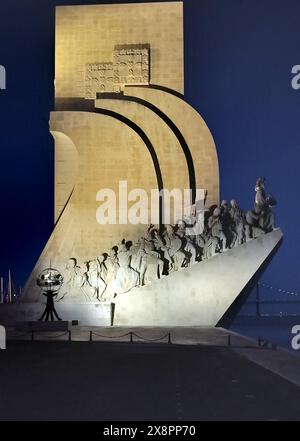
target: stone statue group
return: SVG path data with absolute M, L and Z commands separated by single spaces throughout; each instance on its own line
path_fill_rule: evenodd
M 71 292 L 75 287 L 80 290 L 85 301 L 110 301 L 119 294 L 127 293 L 134 288 L 143 286 L 203 260 L 208 259 L 219 253 L 231 249 L 274 229 L 274 215 L 271 208 L 277 204 L 274 198 L 265 192 L 265 178 L 259 178 L 256 183 L 255 190 L 255 202 L 253 210 L 246 213 L 239 207 L 236 201 L 232 200 L 229 205 L 224 199 L 220 206 L 213 206 L 208 209 L 193 212 L 190 216 L 178 221 L 176 225 L 166 225 L 159 229 L 152 225 L 148 229 L 145 236 L 141 238 L 135 243 L 123 239 L 121 243 L 115 246 L 107 253 L 103 254 L 95 260 L 85 263 L 85 268 L 78 266 L 76 258 L 72 258 L 68 261 L 65 273 L 65 292 Z

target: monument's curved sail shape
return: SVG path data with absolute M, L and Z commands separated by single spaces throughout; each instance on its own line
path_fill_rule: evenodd
M 57 222 L 63 210 L 65 209 L 66 205 L 69 201 L 70 196 L 77 182 L 78 176 L 78 152 L 74 143 L 70 137 L 63 133 L 53 130 L 51 133 L 54 139 L 56 148 L 55 149 L 55 223 Z
M 70 259 L 76 259 L 84 274 L 87 262 L 97 259 L 103 253 L 107 252 L 124 238 L 136 240 L 144 234 L 146 226 L 129 224 L 101 225 L 97 222 L 96 214 L 99 204 L 96 200 L 97 193 L 102 189 L 109 189 L 119 194 L 119 181 L 127 181 L 128 192 L 140 187 L 145 188 L 151 198 L 150 189 L 159 190 L 159 185 L 164 185 L 158 178 L 152 156 L 140 135 L 125 123 L 107 115 L 83 112 L 54 112 L 51 116 L 51 130 L 55 135 L 56 142 L 55 147 L 57 159 L 63 157 L 59 154 L 60 148 L 67 154 L 66 139 L 77 148 L 78 156 L 65 164 L 61 176 L 70 176 L 69 185 L 73 184 L 74 172 L 74 163 L 78 169 L 76 183 L 73 194 L 67 205 L 25 287 L 23 300 L 28 302 L 37 301 L 40 297 L 40 291 L 36 285 L 36 279 L 41 271 L 50 264 L 56 268 L 67 278 L 66 269 L 70 263 Z M 75 288 L 65 299 L 81 302 L 87 300 L 81 290 L 79 295 Z M 59 200 L 60 208 L 67 197 L 65 191 Z M 140 170 L 135 169 L 137 163 L 144 164 Z
M 138 103 L 119 99 L 98 99 L 95 103 L 96 108 L 104 109 L 113 111 L 123 115 L 137 124 L 147 135 L 154 147 L 157 155 L 163 177 L 164 187 L 169 190 L 176 189 L 190 189 L 189 172 L 185 159 L 184 153 L 178 140 L 170 128 L 157 114 L 146 107 Z M 172 219 L 173 224 L 177 219 Z
M 184 137 L 174 122 L 159 108 L 149 102 L 137 97 L 121 94 L 99 94 L 98 99 L 96 102 L 96 107 L 100 106 L 103 108 L 112 105 L 112 99 L 114 102 L 120 100 L 135 103 L 149 110 L 156 115 L 157 118 L 160 118 L 162 127 L 161 134 L 156 130 L 151 132 L 156 135 L 163 135 L 166 129 L 167 129 L 170 134 L 170 138 L 172 148 L 170 151 L 166 151 L 171 157 L 174 163 L 172 171 L 176 170 L 178 176 L 178 153 L 176 149 L 178 142 L 185 157 L 188 174 L 189 184 L 181 188 L 188 188 L 192 190 L 192 203 L 195 203 L 196 195 L 196 180 L 194 162 L 188 145 Z M 137 112 L 135 106 L 132 106 L 131 112 L 135 118 L 139 117 L 140 123 L 144 124 L 147 119 L 142 117 L 150 114 L 145 109 L 141 110 L 139 107 Z M 180 183 L 177 177 L 175 185 L 165 183 L 167 188 L 177 188 Z M 158 145 L 163 145 L 166 150 L 165 140 L 158 140 L 153 144 Z M 167 175 L 170 175 L 170 168 L 168 168 Z M 104 99 L 109 101 L 109 103 L 105 103 Z M 152 127 L 148 123 L 147 128 Z M 176 143 L 174 143 L 174 135 L 176 139 Z M 122 106 L 119 102 L 117 106 Z M 121 109 L 124 110 L 124 105 Z
M 274 228 L 273 211 L 256 206 L 257 212 L 243 213 L 234 201 L 230 208 L 219 204 L 219 165 L 216 147 L 211 133 L 202 116 L 184 100 L 183 4 L 177 1 L 164 3 L 126 4 L 58 7 L 56 17 L 56 52 L 55 111 L 51 114 L 50 129 L 55 141 L 55 225 L 54 230 L 27 283 L 19 310 L 31 320 L 38 317 L 42 295 L 35 281 L 49 265 L 57 269 L 62 283 L 57 298 L 59 315 L 68 320 L 80 320 L 83 325 L 111 325 L 111 312 L 115 310 L 114 325 L 136 325 L 167 326 L 216 325 L 240 293 L 244 292 L 281 241 L 282 233 Z M 176 215 L 167 222 L 163 209 L 163 196 L 153 197 L 153 192 L 174 190 L 182 194 L 188 189 L 192 193 L 187 205 L 196 211 L 180 218 Z M 132 222 L 128 210 L 136 201 L 127 195 L 139 188 L 149 203 L 135 211 L 146 216 L 146 222 Z M 198 200 L 198 189 L 207 193 L 205 213 Z M 153 222 L 153 211 L 159 214 Z M 120 191 L 120 182 L 126 185 Z
M 191 154 L 195 171 L 196 187 L 207 190 L 207 205 L 219 204 L 219 165 L 217 151 L 213 137 L 207 125 L 199 113 L 182 98 L 176 93 L 172 93 L 171 90 L 149 87 L 130 86 L 124 88 L 124 94 L 129 97 L 133 97 L 143 100 L 152 104 L 158 108 L 172 120 L 184 138 L 187 144 Z

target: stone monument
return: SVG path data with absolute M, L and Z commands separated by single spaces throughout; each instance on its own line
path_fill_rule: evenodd
M 214 140 L 204 120 L 184 99 L 184 60 L 183 3 L 177 2 L 58 7 L 56 13 L 55 111 L 51 113 L 50 130 L 55 142 L 55 228 L 28 280 L 19 309 L 32 320 L 41 301 L 41 293 L 35 282 L 50 260 L 64 278 L 56 303 L 57 313 L 70 321 L 75 316 L 85 325 L 111 325 L 111 310 L 115 311 L 113 323 L 117 325 L 146 325 L 157 326 L 208 325 L 215 326 L 280 242 L 282 233 L 274 228 L 271 206 L 259 181 L 254 212 L 244 213 L 235 200 L 219 202 L 219 164 Z M 138 205 L 137 190 L 152 203 L 151 207 L 135 209 L 149 222 L 130 222 L 127 211 L 121 207 L 120 183 L 126 183 L 127 201 L 126 209 Z M 106 204 L 110 219 L 115 218 L 115 222 L 100 223 L 97 212 L 100 202 L 104 202 L 102 189 L 108 189 L 115 195 Z M 179 199 L 180 217 L 175 209 L 177 194 L 189 194 L 188 201 Z M 169 197 L 171 217 L 166 214 L 167 193 Z M 118 208 L 117 215 L 111 214 L 113 200 Z M 156 222 L 152 221 L 152 212 L 157 213 Z

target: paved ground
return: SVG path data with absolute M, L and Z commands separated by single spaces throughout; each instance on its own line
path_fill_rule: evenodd
M 241 420 L 300 420 L 300 388 L 244 358 L 233 350 L 225 347 L 149 345 L 137 344 L 69 342 L 21 342 L 9 342 L 7 351 L 0 351 L 0 420 L 55 420 L 146 421 Z

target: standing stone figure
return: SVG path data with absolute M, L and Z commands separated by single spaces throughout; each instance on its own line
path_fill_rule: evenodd
M 77 263 L 77 259 L 75 258 L 70 258 L 66 266 L 64 286 L 68 285 L 68 288 L 72 290 L 72 289 L 80 287 L 80 289 L 83 285 L 84 281 L 83 273 L 81 268 Z
M 248 239 L 250 238 L 257 237 L 262 234 L 270 232 L 274 229 L 275 223 L 274 215 L 271 208 L 276 205 L 276 201 L 271 195 L 267 195 L 265 189 L 265 178 L 259 178 L 256 182 L 255 191 L 256 193 L 255 198 L 255 202 L 253 210 L 248 212 L 246 216 L 247 224 L 248 224 L 246 229 L 249 233 L 246 232 Z
M 236 201 L 237 200 L 231 200 L 229 213 L 231 218 L 232 224 L 231 222 L 232 227 L 231 227 L 234 232 L 235 232 L 235 236 L 233 241 L 231 245 L 231 248 L 243 244 L 245 239 L 244 222 L 244 213 L 239 207 Z
M 210 230 L 211 234 L 211 236 L 218 239 L 219 243 L 219 251 L 221 251 L 225 250 L 226 246 L 226 242 L 227 240 L 223 230 L 223 228 L 220 216 L 221 216 L 221 210 L 220 208 L 216 208 L 213 213 L 213 215 L 209 218 L 208 222 L 208 226 Z
M 102 277 L 106 285 L 106 290 L 103 295 L 103 299 L 104 297 L 107 302 L 113 299 L 115 295 L 115 282 L 117 273 L 119 269 L 118 256 L 118 248 L 119 247 L 115 246 L 110 249 L 109 255 L 108 253 L 103 254 L 103 260 L 101 266 L 101 271 Z
M 115 278 L 113 291 L 115 295 L 127 293 L 128 292 L 135 287 L 139 285 L 139 274 L 130 266 L 132 253 L 130 249 L 133 243 L 129 242 L 126 243 L 124 239 L 118 250 L 118 261 L 119 267 L 116 274 Z
M 102 296 L 106 289 L 106 284 L 102 278 L 101 275 L 101 264 L 98 260 L 94 260 L 87 263 L 86 282 L 87 280 L 86 287 L 86 288 L 90 288 L 92 298 L 99 300 L 102 300 Z

